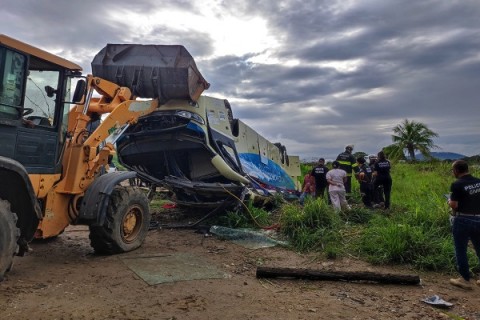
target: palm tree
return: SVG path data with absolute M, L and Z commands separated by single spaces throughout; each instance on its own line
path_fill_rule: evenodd
M 405 119 L 402 123 L 393 128 L 394 135 L 392 135 L 392 139 L 394 148 L 392 155 L 399 157 L 404 154 L 405 149 L 407 151 L 411 159 L 415 162 L 415 150 L 418 150 L 424 157 L 430 157 L 430 149 L 439 147 L 433 143 L 433 138 L 438 136 L 438 134 L 431 130 L 423 123 L 412 120 Z

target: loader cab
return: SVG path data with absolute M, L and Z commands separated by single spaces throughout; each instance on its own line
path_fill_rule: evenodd
M 66 136 L 66 130 L 68 122 L 68 112 L 72 102 L 72 80 L 79 76 L 81 69 L 78 65 L 44 51 L 1 34 L 0 37 L 0 155 L 19 161 L 26 169 L 29 174 L 53 174 L 61 172 L 61 155 Z

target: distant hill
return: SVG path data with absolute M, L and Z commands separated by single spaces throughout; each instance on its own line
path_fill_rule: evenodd
M 475 155 L 470 157 L 466 157 L 464 160 L 468 161 L 466 162 L 475 163 L 479 163 L 480 165 L 480 153 L 479 155 Z
M 465 158 L 466 156 L 461 154 L 449 152 L 431 152 L 431 156 L 439 160 L 456 160 Z M 415 156 L 417 160 L 424 160 L 424 158 L 422 154 L 416 154 Z

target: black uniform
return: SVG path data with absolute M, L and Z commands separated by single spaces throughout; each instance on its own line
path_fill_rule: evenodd
M 480 215 L 480 179 L 473 177 L 470 173 L 457 179 L 451 186 L 451 194 L 450 199 L 458 202 L 458 208 L 456 209 L 457 213 L 465 214 Z
M 392 184 L 392 180 L 390 174 L 391 165 L 389 161 L 385 159 L 386 160 L 378 160 L 375 164 L 374 169 L 377 174 L 374 184 L 374 188 L 376 189 L 380 186 L 383 186 L 383 190 L 385 198 L 385 209 L 388 209 L 390 206 L 390 197 Z
M 480 179 L 476 178 L 469 174 L 465 174 L 452 183 L 450 199 L 457 202 L 458 206 L 455 210 L 456 215 L 453 221 L 452 228 L 452 233 L 454 242 L 456 261 L 457 259 L 457 269 L 464 279 L 469 281 L 470 277 L 470 271 L 467 253 L 469 240 L 472 243 L 478 258 L 480 261 Z
M 351 179 L 353 170 L 356 174 L 358 171 L 358 165 L 357 165 L 355 157 L 350 153 L 346 151 L 339 154 L 336 159 L 339 163 L 340 164 L 339 169 L 346 171 L 347 175 L 347 180 L 345 184 L 346 194 L 351 193 Z
M 359 167 L 359 178 L 360 190 L 362 197 L 362 201 L 367 208 L 372 208 L 373 189 L 372 184 L 372 170 L 368 165 L 364 164 L 360 166 Z M 362 178 L 361 176 L 362 172 L 364 174 Z
M 376 205 L 383 204 L 384 204 L 385 201 L 383 195 L 383 186 L 381 186 L 375 187 L 375 177 L 372 176 L 372 182 L 371 180 L 372 190 L 372 203 Z M 369 165 L 372 171 L 372 174 L 375 170 L 375 164 L 377 160 L 374 160 L 376 161 L 369 164 Z
M 318 165 L 312 169 L 311 174 L 315 179 L 315 197 L 321 197 L 323 198 L 325 191 L 328 185 L 326 177 L 327 171 L 328 173 L 328 168 L 323 165 Z

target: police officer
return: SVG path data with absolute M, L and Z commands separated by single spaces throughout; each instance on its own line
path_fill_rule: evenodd
M 450 284 L 466 289 L 472 289 L 473 287 L 470 281 L 470 273 L 467 252 L 468 242 L 471 240 L 480 263 L 480 179 L 472 176 L 469 172 L 467 162 L 460 160 L 456 160 L 452 166 L 452 171 L 457 180 L 451 184 L 451 194 L 448 203 L 452 209 L 453 219 L 452 230 L 458 271 L 462 277 L 455 279 L 450 279 Z M 477 285 L 480 285 L 480 280 L 477 280 Z
M 373 175 L 371 184 L 372 186 L 372 203 L 374 208 L 384 207 L 383 206 L 385 201 L 383 195 L 383 186 L 379 185 L 376 189 L 375 186 L 375 176 Z M 369 154 L 369 166 L 371 169 L 373 174 L 374 171 L 375 164 L 377 160 L 377 155 L 373 154 Z
M 372 193 L 373 187 L 371 182 L 372 180 L 372 168 L 367 165 L 364 157 L 358 157 L 357 162 L 359 170 L 358 174 L 356 176 L 359 182 L 360 186 L 360 192 L 362 197 L 362 201 L 366 208 L 372 208 Z
M 328 185 L 327 181 L 326 176 L 328 169 L 325 165 L 325 160 L 324 158 L 320 158 L 318 162 L 318 165 L 313 168 L 311 172 L 311 174 L 315 179 L 315 196 L 316 198 L 320 197 L 322 198 L 324 197 L 325 189 L 326 189 Z
M 339 169 L 346 171 L 347 175 L 345 186 L 346 193 L 349 194 L 351 193 L 351 182 L 352 172 L 358 173 L 358 166 L 355 158 L 352 154 L 352 153 L 354 146 L 352 145 L 348 145 L 345 147 L 345 151 L 339 154 L 336 159 L 339 163 L 340 164 Z
M 382 186 L 384 195 L 385 201 L 384 209 L 390 209 L 390 197 L 392 185 L 392 179 L 390 173 L 391 165 L 389 161 L 386 157 L 383 151 L 381 151 L 377 154 L 378 158 L 374 166 L 374 177 L 375 175 L 374 188 L 376 189 Z

